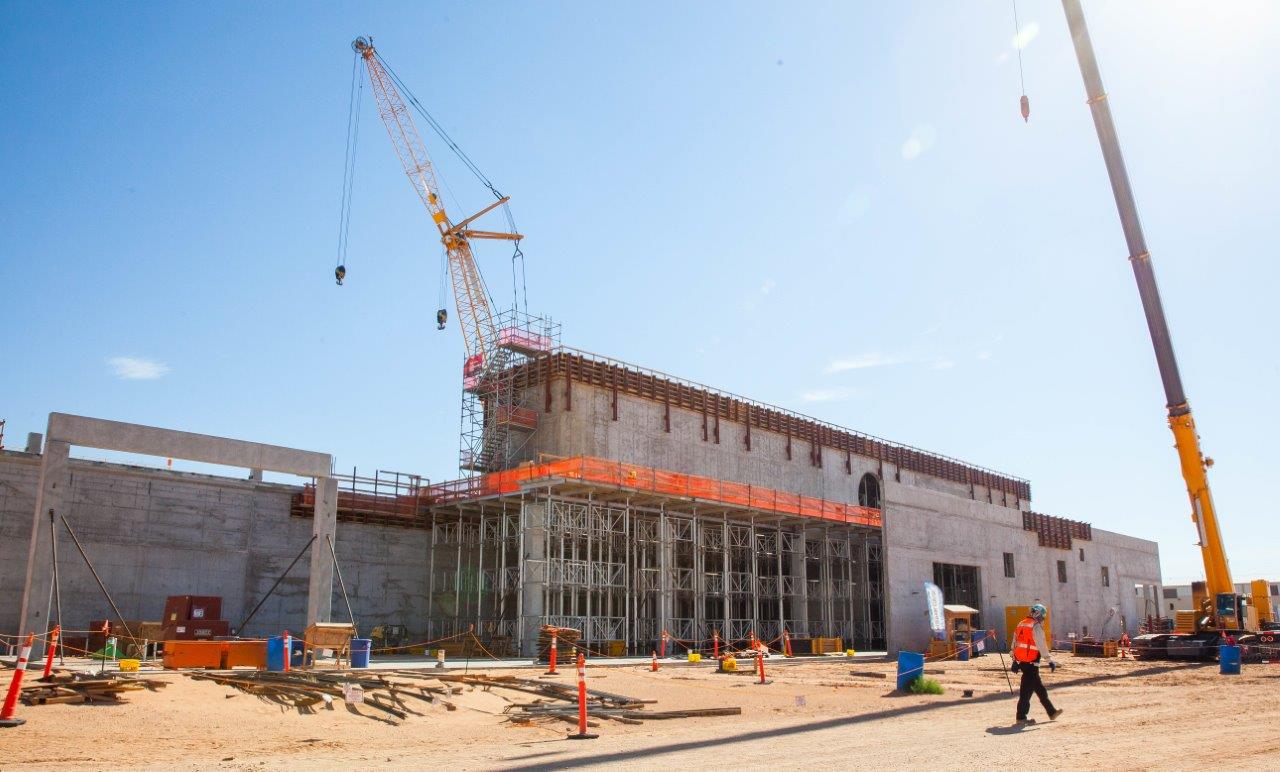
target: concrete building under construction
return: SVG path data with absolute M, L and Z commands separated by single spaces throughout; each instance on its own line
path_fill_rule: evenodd
M 776 639 L 785 628 L 794 638 L 837 637 L 858 650 L 923 648 L 931 635 L 923 583 L 938 583 L 947 601 L 977 608 L 981 625 L 1003 632 L 1004 607 L 1041 601 L 1052 608 L 1055 635 L 1136 633 L 1139 621 L 1160 608 L 1157 544 L 1032 511 L 1029 481 L 874 437 L 643 368 L 559 346 L 522 357 L 507 368 L 514 407 L 502 415 L 505 468 L 439 484 L 407 474 L 323 475 L 303 486 L 188 473 L 79 460 L 49 461 L 79 439 L 58 435 L 73 417 L 51 416 L 46 442 L 34 436 L 25 452 L 0 452 L 0 593 L 24 603 L 0 603 L 0 632 L 44 628 L 56 612 L 72 630 L 111 614 L 100 590 L 69 536 L 71 526 L 125 618 L 155 618 L 168 594 L 222 595 L 224 616 L 235 623 L 261 602 L 283 572 L 287 576 L 240 634 L 264 634 L 318 619 L 347 616 L 346 601 L 363 631 L 380 624 L 403 624 L 417 641 L 472 631 L 488 650 L 530 654 L 541 624 L 578 628 L 588 645 L 648 653 L 663 630 L 679 641 Z M 127 424 L 112 424 L 130 442 L 93 445 L 261 469 L 262 445 L 239 456 L 209 451 L 231 441 L 173 432 L 174 444 L 136 445 Z M 56 500 L 69 528 L 52 528 L 59 541 L 60 613 L 53 608 L 49 566 L 50 516 L 41 500 Z M 289 573 L 285 568 L 310 543 L 311 558 Z

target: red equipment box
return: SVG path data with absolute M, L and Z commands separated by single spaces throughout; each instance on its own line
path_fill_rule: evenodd
M 163 621 L 166 625 L 185 620 L 216 620 L 221 618 L 221 596 L 207 596 L 181 595 L 166 598 Z
M 230 634 L 229 622 L 222 620 L 189 619 L 172 622 L 166 622 L 163 633 L 164 640 L 210 640 L 217 637 L 224 637 Z

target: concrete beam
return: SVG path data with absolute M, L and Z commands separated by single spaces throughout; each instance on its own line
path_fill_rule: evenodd
M 337 484 L 331 476 L 332 458 L 328 454 L 225 438 L 60 413 L 50 413 L 31 532 L 18 631 L 43 633 L 49 628 L 48 609 L 52 591 L 52 567 L 50 557 L 50 511 L 55 519 L 64 514 L 69 480 L 69 449 L 73 445 L 167 457 L 258 470 L 268 470 L 317 479 L 317 498 L 314 530 L 318 543 L 313 546 L 308 598 L 307 622 L 330 620 L 333 570 L 326 535 L 331 539 L 336 537 Z
M 60 441 L 68 444 L 230 466 L 266 470 L 314 478 L 328 477 L 332 472 L 332 459 L 329 454 L 174 430 L 60 413 L 50 413 L 47 434 L 48 441 Z

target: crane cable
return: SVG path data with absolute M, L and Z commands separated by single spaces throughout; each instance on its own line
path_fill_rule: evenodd
M 1028 96 L 1026 94 L 1024 70 L 1023 72 L 1022 49 L 1024 44 L 1021 38 L 1021 28 L 1018 17 L 1017 6 L 1017 0 L 1011 0 L 1015 27 L 1014 46 L 1017 52 L 1021 88 L 1022 94 L 1020 100 L 1020 110 L 1025 123 L 1029 121 L 1030 108 Z
M 357 52 L 353 56 L 352 79 L 349 98 L 348 120 L 338 240 L 338 250 L 335 277 L 338 285 L 342 285 L 346 273 L 352 200 L 354 189 L 354 181 L 360 117 L 359 107 L 363 90 L 363 80 L 359 70 L 360 58 Z
M 375 55 L 396 86 L 406 98 L 409 104 L 413 107 L 445 144 L 462 162 L 471 173 L 500 201 L 504 196 L 474 162 L 451 137 L 440 123 L 431 115 L 388 63 L 375 49 Z M 527 285 L 525 281 L 524 257 L 519 240 L 515 240 L 512 258 L 513 280 L 513 309 L 518 307 L 523 295 L 525 311 L 527 314 Z M 508 203 L 504 203 L 502 207 L 510 233 L 517 233 L 515 222 Z M 520 283 L 516 282 L 517 261 L 519 265 Z M 493 298 L 486 285 L 484 289 L 492 304 Z

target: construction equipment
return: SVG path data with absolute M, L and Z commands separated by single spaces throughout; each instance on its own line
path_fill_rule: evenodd
M 399 649 L 404 643 L 407 633 L 405 626 L 396 624 L 386 624 L 375 626 L 369 634 L 375 648 L 382 649 Z
M 556 338 L 551 321 L 522 314 L 516 307 L 504 315 L 495 314 L 490 296 L 472 252 L 471 239 L 506 240 L 517 244 L 513 260 L 523 256 L 518 247 L 523 235 L 514 232 L 514 222 L 507 213 L 510 232 L 473 229 L 473 222 L 508 203 L 509 197 L 501 195 L 418 102 L 377 52 L 369 38 L 359 37 L 351 44 L 359 60 L 363 61 L 380 116 L 407 177 L 437 227 L 445 252 L 465 354 L 463 366 L 463 418 L 460 467 L 470 473 L 493 471 L 506 468 L 517 449 L 536 426 L 536 415 L 518 405 L 509 374 L 521 361 L 551 351 Z M 497 199 L 473 215 L 454 222 L 445 210 L 435 169 L 408 108 L 412 104 Z M 348 185 L 355 152 L 350 143 L 355 133 L 349 126 Z M 437 329 L 444 329 L 448 314 L 443 308 L 436 313 Z M 349 192 L 344 189 L 344 217 L 348 222 Z M 346 273 L 342 263 L 335 272 L 339 285 Z M 339 260 L 344 260 L 345 233 L 341 238 Z M 408 104 L 401 92 L 408 94 Z
M 1240 640 L 1247 617 L 1247 600 L 1234 587 L 1207 476 L 1213 461 L 1203 455 L 1189 403 L 1184 392 L 1152 264 L 1108 102 L 1079 0 L 1062 1 L 1120 218 L 1165 393 L 1168 422 L 1173 433 L 1205 567 L 1207 597 L 1195 611 L 1194 629 L 1185 633 L 1141 635 L 1134 642 L 1141 655 L 1205 658 L 1215 657 L 1221 634 L 1231 632 Z

